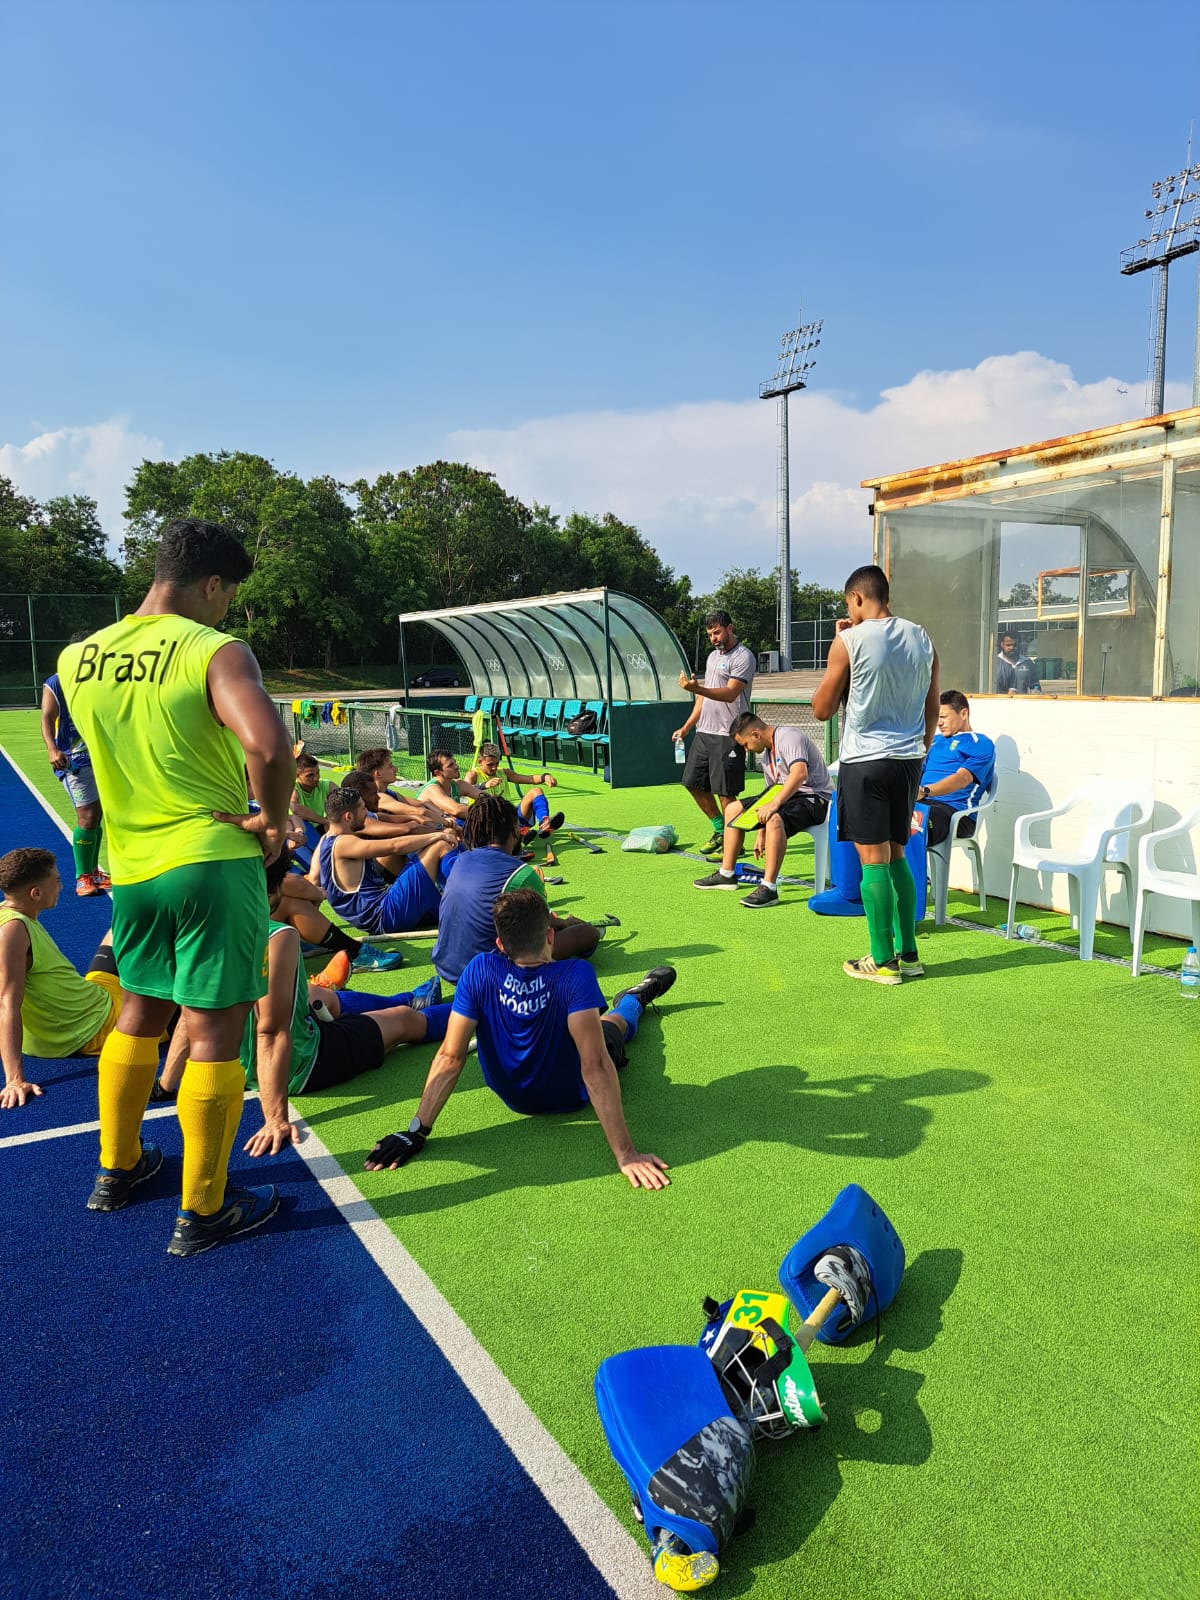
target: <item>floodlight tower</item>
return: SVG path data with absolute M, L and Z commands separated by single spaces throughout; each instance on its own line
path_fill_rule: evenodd
M 1151 227 L 1148 235 L 1121 253 L 1121 274 L 1133 275 L 1154 268 L 1158 272 L 1150 399 L 1147 415 L 1161 415 L 1164 403 L 1168 270 L 1171 261 L 1200 250 L 1200 164 L 1192 165 L 1190 138 L 1185 168 L 1151 185 L 1156 206 L 1143 212 Z M 1200 295 L 1198 291 L 1196 342 L 1193 375 L 1193 405 L 1200 405 Z
M 781 670 L 791 670 L 791 589 L 788 401 L 791 392 L 806 388 L 808 375 L 816 361 L 806 357 L 819 346 L 823 319 L 788 331 L 783 337 L 776 372 L 771 379 L 759 386 L 759 397 L 764 399 L 776 397 L 778 402 L 778 444 L 777 499 L 779 594 L 777 613 Z

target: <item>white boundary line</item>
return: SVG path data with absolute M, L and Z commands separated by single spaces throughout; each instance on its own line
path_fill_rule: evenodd
M 302 1126 L 302 1143 L 295 1149 L 369 1255 L 448 1360 L 503 1441 L 620 1600 L 661 1600 L 664 1591 L 653 1576 L 647 1553 L 622 1524 L 530 1408 L 465 1323 L 313 1131 L 289 1105 L 289 1115 Z M 0 1139 L 0 1148 L 99 1130 L 98 1121 Z M 0 753 L 61 831 L 68 836 L 68 829 L 0 743 Z M 147 1118 L 174 1115 L 174 1106 L 148 1109 Z
M 373 1260 L 443 1353 L 453 1352 L 452 1365 L 499 1434 L 620 1600 L 660 1600 L 664 1592 L 653 1576 L 647 1553 L 624 1527 L 531 1410 L 469 1328 L 316 1135 L 289 1106 L 289 1115 L 301 1125 L 304 1138 L 299 1150 L 313 1174 Z

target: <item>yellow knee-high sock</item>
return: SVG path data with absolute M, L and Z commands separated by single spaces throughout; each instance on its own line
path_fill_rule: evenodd
M 98 1060 L 98 1095 L 100 1126 L 100 1165 L 105 1168 L 129 1171 L 137 1164 L 141 1154 L 140 1129 L 155 1077 L 159 1054 L 157 1038 L 134 1037 L 114 1029 L 103 1044 Z
M 203 1062 L 188 1059 L 177 1096 L 177 1112 L 184 1139 L 182 1187 L 182 1209 L 208 1216 L 216 1213 L 223 1205 L 229 1158 L 242 1111 L 246 1075 L 239 1061 Z

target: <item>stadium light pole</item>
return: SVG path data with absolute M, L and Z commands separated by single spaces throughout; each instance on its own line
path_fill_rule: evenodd
M 1158 273 L 1148 415 L 1162 414 L 1164 402 L 1166 338 L 1169 266 L 1172 261 L 1200 250 L 1200 164 L 1192 165 L 1190 138 L 1187 161 L 1181 170 L 1151 185 L 1155 206 L 1144 211 L 1144 218 L 1152 224 L 1147 236 L 1121 253 L 1121 275 L 1132 275 L 1153 269 Z M 1200 293 L 1198 289 L 1196 342 L 1193 372 L 1193 405 L 1200 405 Z
M 819 345 L 823 319 L 791 330 L 783 335 L 776 372 L 771 379 L 759 386 L 759 398 L 777 398 L 778 428 L 777 505 L 779 592 L 777 616 L 781 670 L 791 670 L 790 508 L 788 405 L 790 393 L 807 387 L 807 379 L 816 359 L 806 359 Z

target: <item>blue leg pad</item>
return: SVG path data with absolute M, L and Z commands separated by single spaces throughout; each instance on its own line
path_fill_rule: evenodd
M 905 1262 L 905 1249 L 882 1208 L 858 1184 L 850 1184 L 839 1193 L 826 1215 L 791 1248 L 780 1269 L 779 1282 L 791 1301 L 805 1318 L 815 1309 L 828 1289 L 814 1277 L 812 1270 L 819 1258 L 835 1245 L 852 1245 L 866 1260 L 870 1271 L 873 1291 L 867 1301 L 863 1321 L 888 1307 L 899 1289 Z M 816 1337 L 827 1345 L 841 1343 L 855 1328 L 844 1313 L 842 1318 L 829 1317 Z
M 659 1530 L 676 1535 L 690 1551 L 716 1554 L 733 1533 L 749 1487 L 754 1457 L 749 1428 L 732 1414 L 708 1355 L 696 1346 L 658 1346 L 627 1351 L 605 1359 L 596 1373 L 595 1392 L 598 1411 L 612 1454 L 626 1479 L 652 1545 Z

